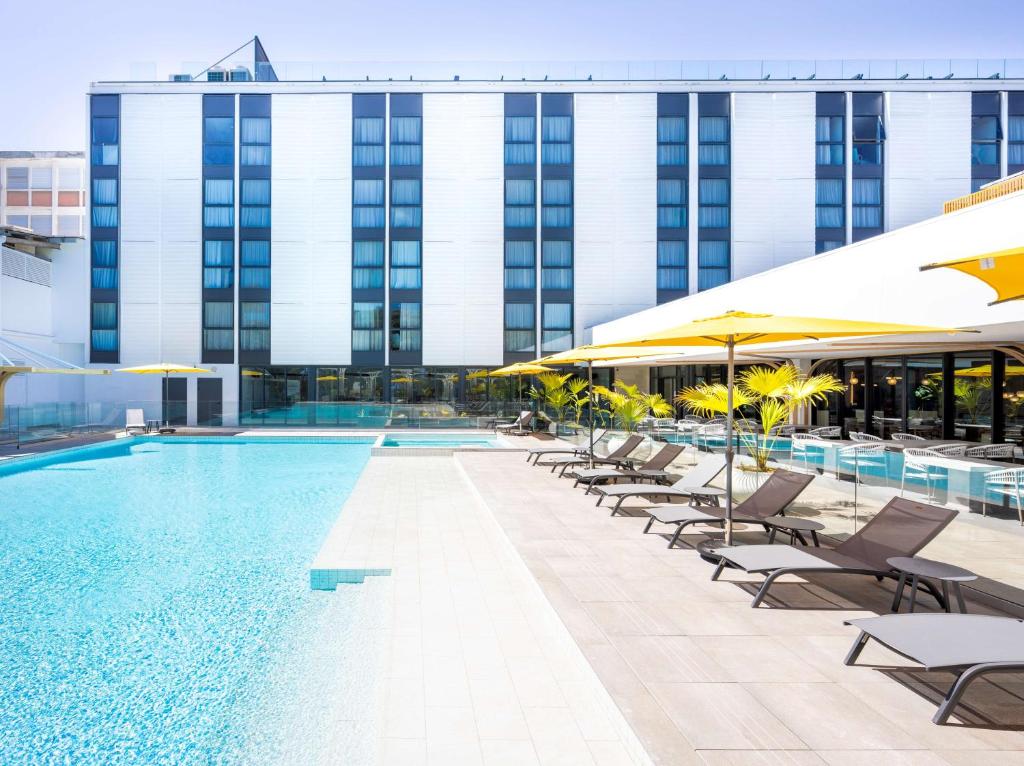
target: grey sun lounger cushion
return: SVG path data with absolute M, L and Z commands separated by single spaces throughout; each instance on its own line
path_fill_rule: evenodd
M 895 578 L 896 574 L 887 563 L 888 558 L 899 556 L 914 556 L 941 532 L 957 515 L 956 511 L 895 496 L 866 524 L 856 533 L 832 549 L 820 548 L 798 549 L 787 546 L 763 545 L 745 545 L 715 550 L 721 561 L 711 579 L 716 579 L 729 564 L 749 572 L 768 573 L 752 603 L 755 608 L 763 601 L 772 583 L 782 575 L 809 572 L 826 572 Z M 924 583 L 940 603 L 945 603 L 926 579 Z
M 614 497 L 618 500 L 612 510 L 612 516 L 618 512 L 623 501 L 630 497 L 673 497 L 688 498 L 695 491 L 707 485 L 725 469 L 725 457 L 721 455 L 705 455 L 687 474 L 670 486 L 654 486 L 649 483 L 637 483 L 615 484 L 593 488 L 599 495 L 596 505 L 600 505 L 604 497 Z
M 587 482 L 587 493 L 591 491 L 598 482 L 629 478 L 635 478 L 639 480 L 656 478 L 657 473 L 663 474 L 665 470 L 671 463 L 685 449 L 685 445 L 671 444 L 665 444 L 658 452 L 653 455 L 644 463 L 632 470 L 603 468 L 583 468 L 565 473 L 576 480 L 576 486 L 583 482 Z M 644 472 L 655 472 L 649 476 Z
M 772 516 L 782 514 L 813 480 L 814 475 L 776 469 L 763 484 L 748 497 L 733 508 L 733 520 L 744 523 L 767 524 Z M 677 530 L 668 543 L 673 548 L 686 527 L 698 523 L 723 524 L 725 520 L 725 508 L 702 506 L 694 508 L 666 505 L 647 510 L 651 517 L 643 532 L 648 532 L 655 521 L 677 525 Z
M 560 475 L 564 476 L 566 469 L 572 466 L 588 464 L 593 460 L 593 462 L 608 465 L 614 465 L 622 463 L 638 448 L 643 441 L 643 437 L 634 435 L 626 439 L 621 445 L 606 456 L 592 458 L 588 455 L 584 457 L 577 455 L 557 455 L 541 464 L 553 466 L 552 473 L 558 466 L 563 467 Z
M 589 446 L 581 446 L 577 447 L 536 447 L 528 449 L 527 454 L 527 463 L 532 459 L 533 463 L 536 465 L 542 456 L 553 455 L 577 455 L 588 456 L 590 452 Z M 595 446 L 606 434 L 608 429 L 603 429 L 595 432 L 593 440 Z
M 1024 671 L 1024 621 L 1013 618 L 986 615 L 913 613 L 909 614 L 894 614 L 846 621 L 861 631 L 844 664 L 853 665 L 869 639 L 874 639 L 895 652 L 921 665 L 927 670 L 947 670 L 958 672 L 958 677 L 950 688 L 932 720 L 937 724 L 945 723 L 970 683 L 985 673 Z

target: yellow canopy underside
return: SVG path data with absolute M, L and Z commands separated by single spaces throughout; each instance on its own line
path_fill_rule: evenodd
M 584 362 L 598 362 L 638 358 L 678 354 L 678 348 L 669 346 L 664 348 L 646 347 L 645 348 L 589 345 L 583 345 L 567 351 L 554 354 L 535 360 L 539 364 L 568 364 Z
M 535 363 L 516 363 L 493 371 L 488 374 L 492 377 L 498 377 L 516 375 L 532 375 L 555 371 L 551 368 Z
M 929 270 L 937 268 L 950 268 L 981 280 L 995 290 L 997 298 L 988 305 L 993 305 L 1011 300 L 1024 299 L 1024 246 L 994 252 L 968 258 L 959 258 L 923 266 L 921 270 Z
M 147 365 L 117 369 L 116 371 L 137 374 L 201 373 L 208 373 L 212 370 L 192 366 L 167 363 L 158 363 L 160 364 Z
M 956 329 L 891 323 L 822 318 L 786 316 L 730 311 L 724 315 L 695 320 L 663 330 L 656 331 L 632 338 L 601 345 L 606 348 L 666 346 L 724 346 L 731 340 L 736 344 L 769 343 L 845 337 L 964 332 Z

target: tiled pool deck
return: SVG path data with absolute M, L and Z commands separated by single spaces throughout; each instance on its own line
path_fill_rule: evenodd
M 975 684 L 953 726 L 939 727 L 929 722 L 950 675 L 922 672 L 874 645 L 852 669 L 841 663 L 856 634 L 842 620 L 887 610 L 892 589 L 868 578 L 824 579 L 779 585 L 774 608 L 750 609 L 750 578 L 736 574 L 712 584 L 709 566 L 687 548 L 668 550 L 661 535 L 641 535 L 642 517 L 610 517 L 569 483 L 527 465 L 521 453 L 471 452 L 448 457 L 372 457 L 342 516 L 352 527 L 322 551 L 323 562 L 390 568 L 387 584 L 394 610 L 386 622 L 381 699 L 381 762 L 389 764 L 586 764 L 653 763 L 899 765 L 1024 764 L 1024 677 L 1010 675 Z M 1007 521 L 976 522 L 957 521 L 924 553 L 977 568 L 997 559 L 989 576 L 1024 571 L 1024 540 Z M 991 610 L 967 595 L 972 612 Z M 817 510 L 829 503 L 828 490 L 822 492 Z

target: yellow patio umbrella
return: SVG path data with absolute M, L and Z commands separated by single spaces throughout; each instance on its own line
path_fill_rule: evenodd
M 689 321 L 680 325 L 603 345 L 608 348 L 683 346 L 724 347 L 727 351 L 726 480 L 726 504 L 725 545 L 732 545 L 732 466 L 734 453 L 733 436 L 733 407 L 735 347 L 739 345 L 758 344 L 831 338 L 932 333 L 956 333 L 964 330 L 880 322 L 778 315 L 737 311 L 729 311 L 722 315 Z
M 208 369 L 186 365 L 170 363 L 156 363 L 156 364 L 136 366 L 134 367 L 120 368 L 115 371 L 120 372 L 143 375 L 156 374 L 164 375 L 164 391 L 166 392 L 168 378 L 170 374 L 208 373 L 213 372 Z M 167 413 L 165 408 L 165 413 L 164 428 L 168 427 Z
M 987 378 L 992 376 L 992 368 L 990 364 L 954 371 L 955 376 L 960 377 Z M 1007 377 L 1024 375 L 1024 366 L 1020 365 L 1006 365 L 1004 375 Z
M 939 268 L 950 268 L 978 279 L 990 286 L 996 291 L 997 299 L 988 304 L 993 305 L 1012 300 L 1024 299 L 1024 247 L 1017 247 L 964 258 L 957 258 L 920 267 L 921 272 Z
M 546 372 L 556 372 L 553 368 L 544 366 L 533 362 L 519 362 L 491 371 L 489 377 L 500 377 L 517 376 L 517 392 L 521 392 L 521 379 L 523 375 L 537 375 Z
M 596 362 L 669 355 L 676 353 L 677 349 L 670 347 L 663 348 L 609 347 L 590 345 L 584 345 L 535 360 L 539 364 L 565 364 L 586 363 L 588 371 L 588 408 L 589 430 L 589 467 L 593 469 L 594 433 L 593 400 L 593 363 Z

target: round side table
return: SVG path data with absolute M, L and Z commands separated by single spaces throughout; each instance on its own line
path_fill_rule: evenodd
M 916 603 L 916 597 L 921 577 L 938 581 L 941 587 L 946 612 L 951 612 L 950 591 L 950 584 L 956 597 L 960 613 L 967 613 L 965 602 L 962 594 L 961 583 L 976 580 L 978 576 L 969 570 L 950 564 L 918 557 L 891 557 L 886 562 L 901 574 L 891 608 L 891 612 L 898 612 L 901 604 L 904 589 L 909 576 L 911 589 L 909 611 L 913 613 Z

